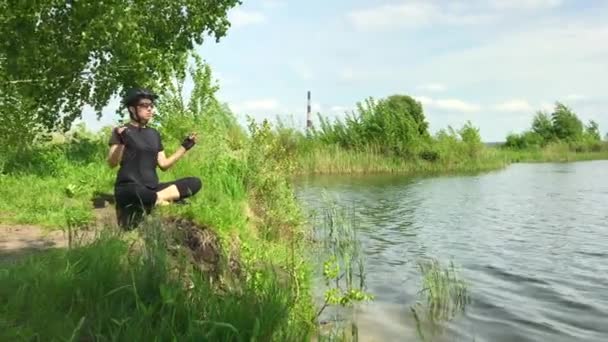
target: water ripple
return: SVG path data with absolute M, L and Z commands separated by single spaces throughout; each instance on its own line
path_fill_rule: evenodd
M 608 161 L 562 164 L 518 164 L 501 171 L 473 177 L 441 177 L 416 180 L 377 180 L 370 176 L 369 186 L 360 178 L 353 180 L 343 177 L 321 181 L 329 192 L 339 196 L 344 204 L 352 205 L 361 226 L 359 232 L 364 247 L 369 290 L 377 296 L 376 302 L 364 309 L 363 317 L 374 319 L 372 324 L 360 323 L 369 329 L 364 335 L 381 340 L 390 336 L 404 336 L 404 324 L 409 332 L 415 331 L 415 325 L 408 315 L 408 307 L 416 301 L 420 283 L 415 261 L 422 257 L 435 257 L 442 261 L 454 260 L 469 284 L 473 300 L 464 315 L 450 324 L 451 335 L 444 340 L 456 337 L 464 341 L 552 341 L 608 341 L 608 253 L 605 248 L 608 237 L 608 180 L 606 173 Z M 317 200 L 320 188 L 312 182 L 299 188 L 299 197 L 310 206 L 320 205 Z M 401 308 L 388 313 L 380 314 L 386 306 Z

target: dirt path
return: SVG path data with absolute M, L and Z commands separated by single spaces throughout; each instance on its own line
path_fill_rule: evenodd
M 0 260 L 7 259 L 13 259 L 20 256 L 23 256 L 51 248 L 65 248 L 68 244 L 68 240 L 62 231 L 49 231 L 40 227 L 31 225 L 8 225 L 0 224 Z
M 52 230 L 34 225 L 20 225 L 0 224 L 0 261 L 8 261 L 42 251 L 54 248 L 66 248 L 68 245 L 68 233 L 61 230 Z M 115 221 L 114 210 L 112 206 L 107 206 L 106 208 L 94 209 L 96 220 L 95 226 L 100 227 L 102 226 L 113 225 Z

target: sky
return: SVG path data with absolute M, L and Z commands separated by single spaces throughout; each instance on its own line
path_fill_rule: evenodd
M 285 0 L 244 0 L 242 5 L 230 11 L 231 29 L 219 43 L 210 38 L 196 50 L 211 67 L 221 87 L 217 97 L 229 105 L 242 123 L 247 114 L 259 120 L 280 117 L 291 126 L 303 128 L 306 122 L 306 93 L 311 90 L 313 117 L 318 113 L 330 118 L 342 118 L 368 97 L 381 98 L 396 94 L 410 95 L 422 103 L 431 132 L 450 126 L 458 128 L 470 120 L 479 130 L 484 141 L 504 141 L 507 134 L 528 129 L 537 110 L 551 110 L 557 100 L 573 109 L 585 123 L 595 119 L 604 135 L 608 130 L 608 23 L 608 0 L 376 0 L 289 1 Z M 92 130 L 111 123 L 117 102 L 113 101 L 99 122 L 89 110 L 82 119 Z

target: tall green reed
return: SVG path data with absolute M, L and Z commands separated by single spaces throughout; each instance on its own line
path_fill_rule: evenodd
M 418 261 L 418 265 L 422 280 L 421 300 L 410 308 L 417 325 L 417 331 L 420 338 L 425 341 L 443 332 L 443 324 L 447 322 L 451 321 L 466 310 L 467 305 L 471 303 L 471 299 L 467 283 L 461 278 L 452 262 L 446 267 L 434 259 Z
M 312 214 L 312 223 L 315 229 L 315 240 L 319 241 L 318 247 L 315 251 L 314 262 L 324 265 L 319 275 L 320 287 L 323 291 L 323 298 L 316 316 L 319 324 L 324 323 L 329 326 L 330 330 L 322 329 L 323 333 L 319 336 L 320 340 L 334 340 L 338 337 L 342 340 L 356 340 L 358 334 L 356 324 L 348 314 L 348 310 L 359 303 L 373 300 L 373 295 L 367 292 L 365 283 L 366 277 L 361 241 L 357 235 L 358 224 L 354 210 L 350 208 L 341 207 L 324 193 L 323 207 Z

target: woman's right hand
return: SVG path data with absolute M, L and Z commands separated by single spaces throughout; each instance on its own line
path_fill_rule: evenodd
M 115 130 L 119 138 L 121 144 L 124 145 L 125 143 L 125 139 L 123 133 L 125 132 L 126 128 L 125 126 L 120 126 L 122 127 L 115 127 L 114 131 Z

